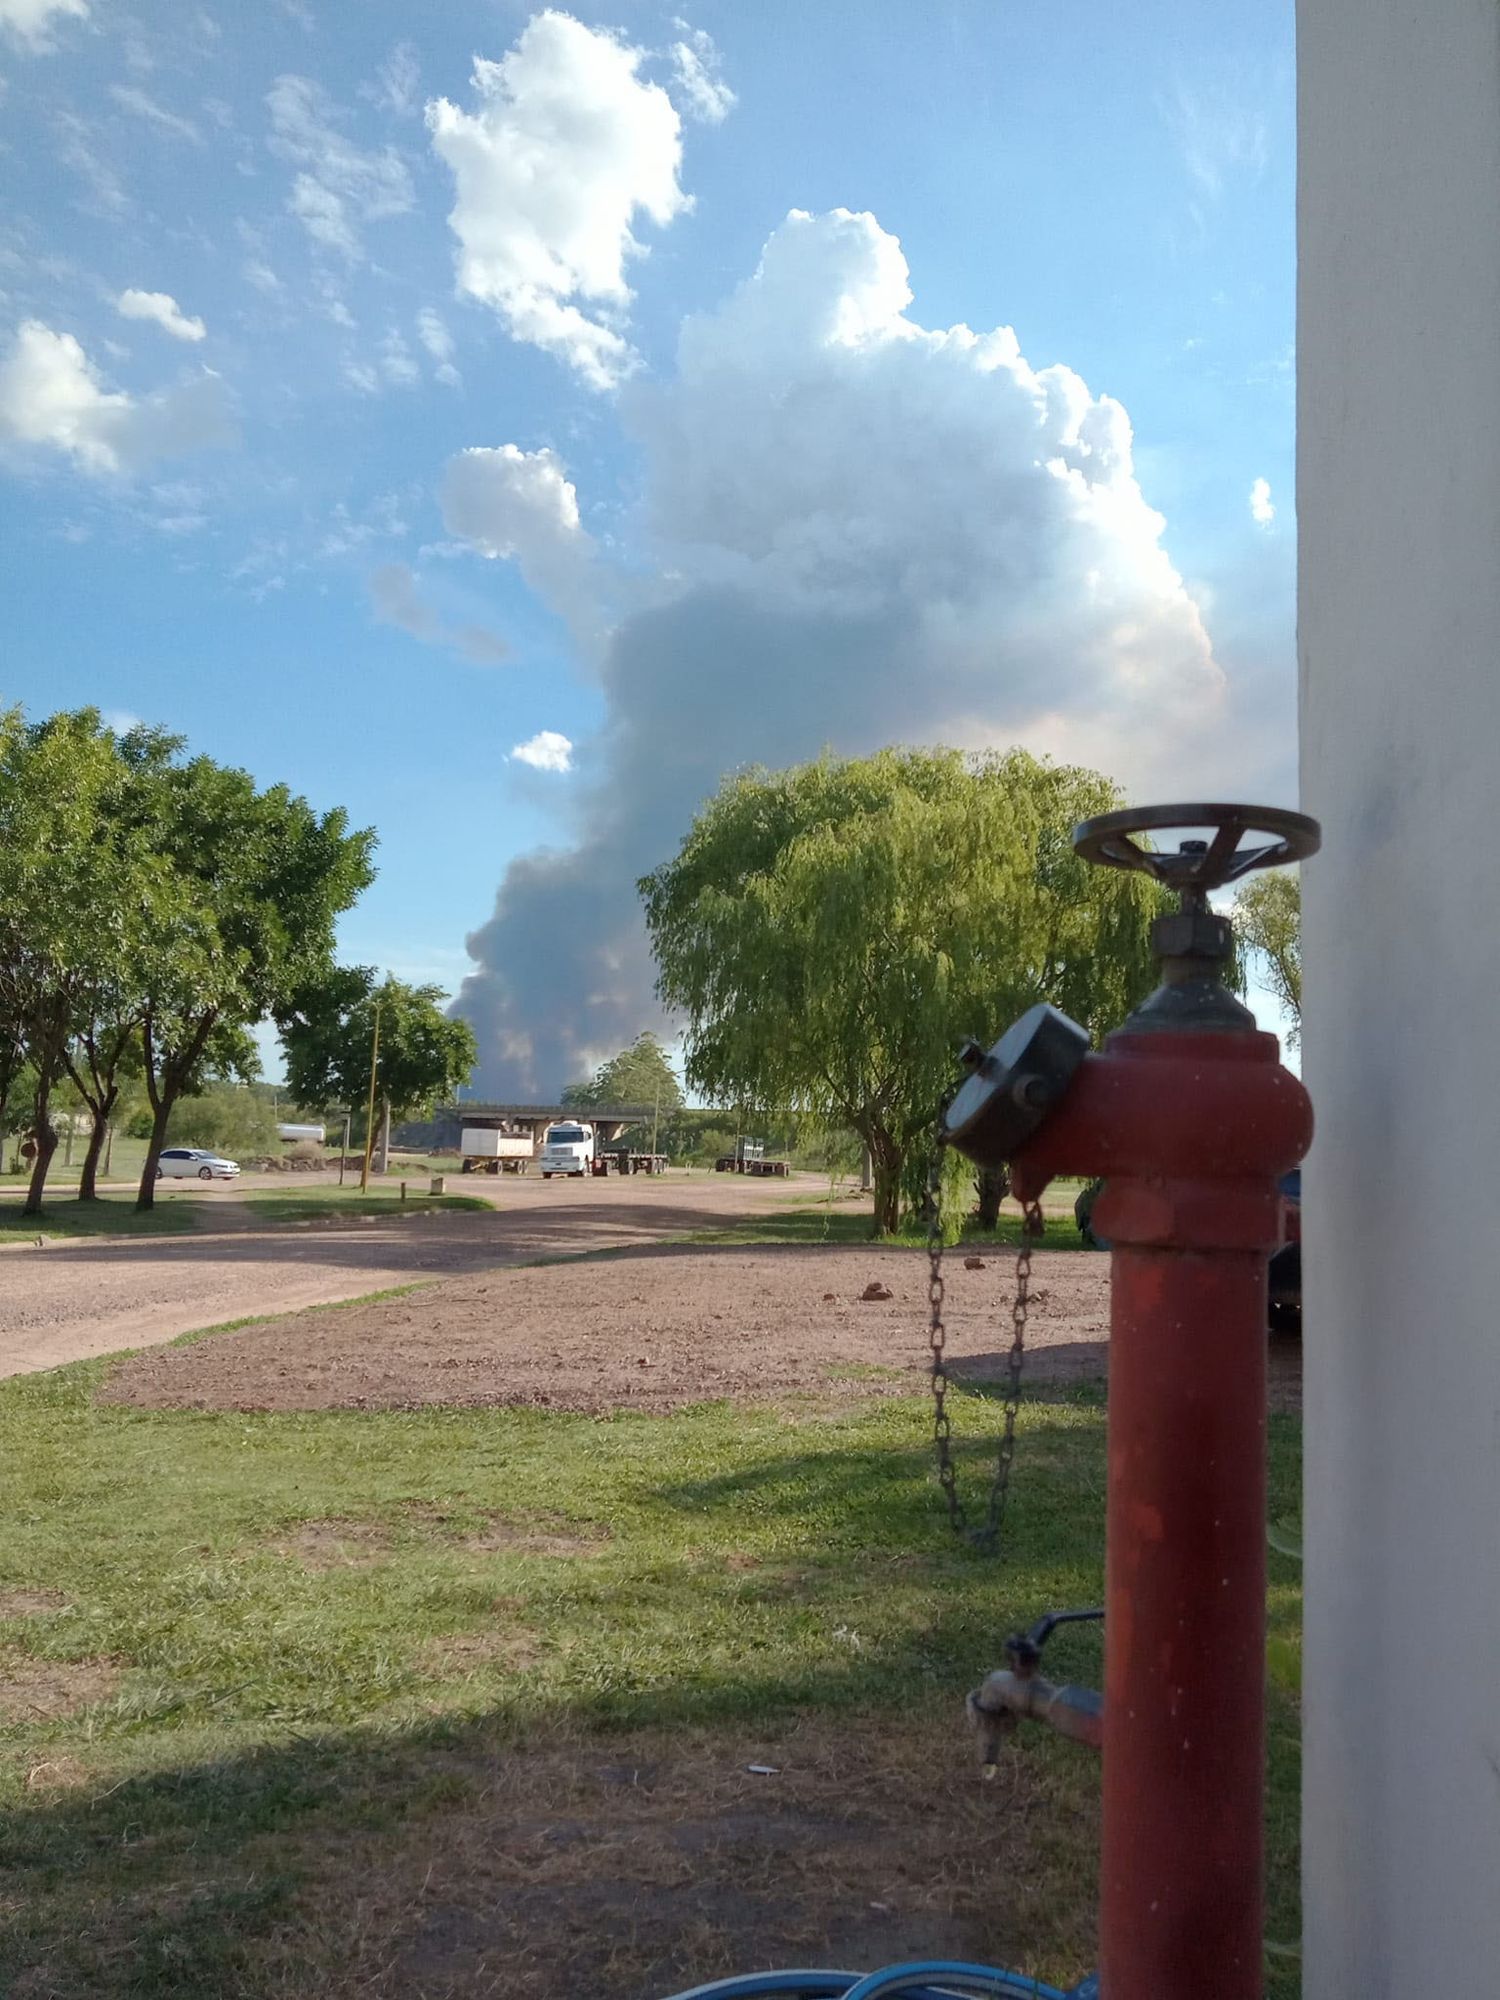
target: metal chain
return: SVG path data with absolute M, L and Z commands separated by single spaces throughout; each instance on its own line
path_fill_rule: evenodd
M 952 1529 L 985 1554 L 997 1552 L 1015 1449 L 1015 1430 L 1020 1401 L 1028 1314 L 1033 1239 L 1043 1234 L 1044 1224 L 1038 1201 L 1023 1202 L 1022 1230 L 1015 1268 L 1015 1288 L 1011 1311 L 1012 1337 L 1008 1354 L 1002 1430 L 983 1523 L 972 1528 L 959 1493 L 952 1449 L 952 1425 L 947 1406 L 949 1379 L 946 1367 L 945 1289 L 940 1201 L 944 1140 L 938 1139 L 928 1180 L 929 1339 L 937 1469 Z

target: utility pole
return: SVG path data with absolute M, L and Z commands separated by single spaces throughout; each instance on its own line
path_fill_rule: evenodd
M 379 1043 L 379 1033 L 381 1002 L 377 997 L 375 1004 L 367 1117 L 367 1128 L 361 1178 L 361 1193 L 367 1192 L 374 1138 L 374 1114 Z
M 346 1158 L 350 1139 L 351 1117 L 350 1111 L 346 1109 L 343 1114 L 343 1122 L 339 1169 L 339 1187 L 344 1186 Z
M 653 1126 L 652 1151 L 654 1157 L 658 1151 L 658 1136 L 660 1101 L 660 1079 L 657 1080 L 653 1117 Z

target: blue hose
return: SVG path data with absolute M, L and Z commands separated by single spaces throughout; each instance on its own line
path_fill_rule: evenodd
M 956 1961 L 929 1960 L 897 1965 L 867 1975 L 829 1970 L 792 1970 L 741 1975 L 695 1987 L 673 1996 L 671 2000 L 801 2000 L 916 2000 L 1034 2000 L 1070 2000 L 1061 1990 L 1012 1972 Z

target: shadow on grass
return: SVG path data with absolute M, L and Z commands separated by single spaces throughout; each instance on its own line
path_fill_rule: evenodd
M 616 1540 L 597 1562 L 506 1571 L 505 1589 L 531 1593 L 522 1606 L 564 1649 L 555 1669 L 496 1673 L 465 1712 L 432 1713 L 446 1692 L 441 1671 L 413 1661 L 403 1698 L 339 1728 L 256 1704 L 246 1711 L 278 1740 L 229 1746 L 210 1710 L 151 1733 L 148 1715 L 113 1736 L 85 1733 L 79 1755 L 113 1755 L 138 1767 L 46 1798 L 43 1783 L 0 1831 L 0 1870 L 9 1882 L 11 1931 L 0 1947 L 0 1989 L 18 2000 L 643 2000 L 731 1966 L 848 1957 L 869 1966 L 931 1947 L 1016 1960 L 1020 1939 L 1054 1975 L 1086 1964 L 1098 1765 L 1085 1752 L 1030 1732 L 1018 1745 L 1001 1798 L 976 1784 L 962 1694 L 999 1659 L 1004 1633 L 1044 1610 L 1096 1600 L 1101 1586 L 1103 1439 L 1096 1408 L 1061 1404 L 1033 1416 L 1021 1435 L 1002 1563 L 979 1556 L 941 1524 L 925 1448 L 850 1439 L 841 1448 L 810 1423 L 806 1450 L 776 1430 L 776 1447 L 721 1471 L 679 1472 L 666 1462 L 624 1490 Z M 1284 1700 L 1271 1731 L 1274 1935 L 1295 1933 L 1295 1714 Z M 1048 1659 L 1058 1676 L 1098 1682 L 1099 1635 L 1088 1627 L 1061 1635 Z M 1295 1428 L 1273 1423 L 1273 1512 L 1296 1507 Z M 653 1664 L 649 1644 L 663 1619 L 679 1633 L 669 1670 Z M 977 1441 L 961 1447 L 961 1475 L 976 1493 L 987 1469 Z M 329 1578 L 328 1591 L 379 1591 L 370 1572 Z M 869 1815 L 884 1816 L 883 1845 L 860 1845 Z M 1273 1629 L 1294 1631 L 1294 1610 L 1273 1601 Z M 908 1913 L 897 1936 L 868 1913 Z M 523 1599 L 476 1596 L 507 1617 Z M 763 1751 L 776 1777 L 746 1780 Z
M 102 1195 L 96 1201 L 62 1200 L 44 1203 L 40 1215 L 23 1215 L 20 1199 L 0 1199 L 0 1240 L 43 1237 L 66 1238 L 177 1234 L 193 1230 L 197 1225 L 197 1207 L 189 1201 L 166 1201 L 148 1211 L 137 1212 L 133 1196 Z
M 257 1222 L 268 1223 L 326 1219 L 336 1222 L 368 1216 L 382 1219 L 405 1216 L 419 1216 L 441 1211 L 472 1213 L 493 1212 L 493 1204 L 480 1196 L 459 1194 L 435 1196 L 414 1193 L 405 1201 L 395 1191 L 361 1194 L 357 1189 L 347 1194 L 336 1189 L 293 1194 L 246 1194 L 241 1204 Z
M 694 1232 L 694 1243 L 719 1245 L 790 1244 L 856 1245 L 926 1251 L 926 1233 L 915 1227 L 894 1235 L 875 1239 L 869 1212 L 819 1206 L 792 1205 Z M 973 1222 L 965 1223 L 956 1245 L 949 1246 L 950 1251 L 988 1246 L 1018 1248 L 1022 1239 L 1020 1215 L 1005 1214 L 996 1229 L 983 1229 Z M 1044 1235 L 1029 1240 L 1036 1251 L 1081 1250 L 1085 1248 L 1070 1216 L 1051 1214 L 1044 1217 Z

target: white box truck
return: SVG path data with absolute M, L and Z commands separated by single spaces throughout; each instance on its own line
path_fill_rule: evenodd
M 538 1158 L 538 1164 L 544 1178 L 559 1176 L 582 1177 L 590 1174 L 596 1151 L 595 1133 L 592 1126 L 577 1122 L 554 1124 L 548 1128 Z
M 494 1175 L 503 1171 L 524 1173 L 530 1165 L 533 1151 L 532 1141 L 528 1136 L 507 1134 L 494 1129 L 479 1127 L 466 1127 L 460 1132 L 461 1173 L 485 1172 Z

